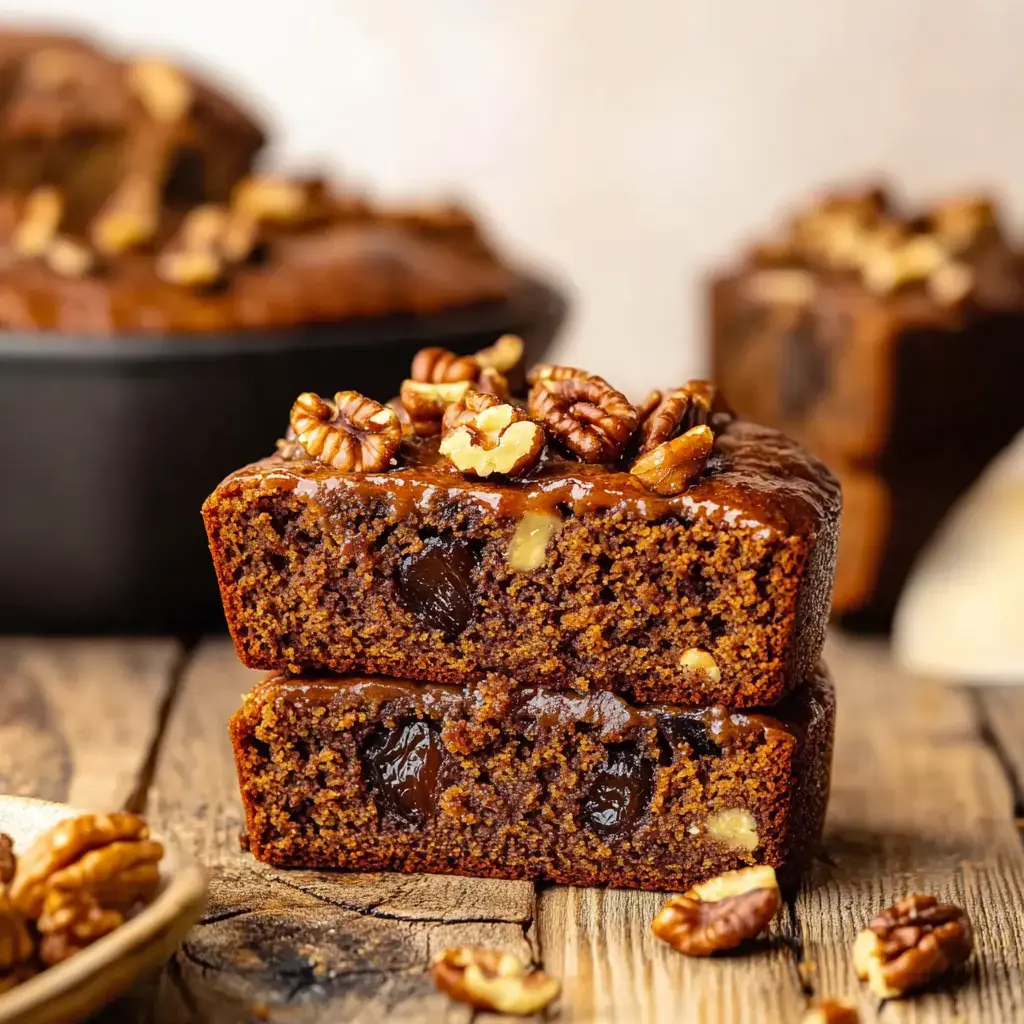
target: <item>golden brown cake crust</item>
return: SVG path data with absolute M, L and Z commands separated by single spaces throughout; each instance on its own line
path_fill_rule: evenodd
M 231 720 L 231 732 L 245 812 L 249 847 L 256 857 L 276 865 L 452 873 L 505 878 L 544 878 L 567 884 L 685 889 L 709 876 L 750 863 L 771 864 L 790 882 L 818 846 L 827 797 L 834 721 L 834 688 L 820 667 L 809 681 L 772 710 L 748 713 L 663 705 L 635 706 L 610 693 L 582 695 L 539 688 L 513 689 L 491 677 L 465 688 L 370 678 L 272 677 L 257 685 Z
M 831 591 L 840 509 L 839 487 L 824 466 L 779 433 L 732 420 L 719 433 L 704 475 L 683 493 L 669 498 L 650 493 L 626 471 L 568 461 L 549 454 L 523 479 L 502 483 L 467 479 L 437 457 L 436 440 L 406 440 L 399 468 L 385 473 L 341 473 L 312 460 L 268 459 L 228 476 L 204 505 L 204 516 L 227 616 L 240 658 L 252 668 L 368 673 L 452 683 L 493 671 L 527 685 L 620 692 L 633 700 L 715 703 L 736 707 L 772 704 L 809 675 L 820 654 Z

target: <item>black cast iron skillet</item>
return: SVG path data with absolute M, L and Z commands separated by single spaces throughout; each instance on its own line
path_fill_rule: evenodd
M 123 335 L 103 337 L 0 331 L 0 436 L 5 454 L 0 482 L 0 632 L 197 632 L 222 626 L 223 620 L 199 511 L 202 501 L 228 472 L 268 454 L 286 426 L 289 408 L 299 392 L 354 389 L 383 401 L 395 394 L 417 349 L 433 343 L 461 352 L 475 351 L 509 331 L 525 338 L 528 362 L 536 361 L 548 347 L 568 313 L 564 294 L 537 278 L 523 277 L 509 300 L 431 315 L 366 319 L 337 325 L 206 335 Z

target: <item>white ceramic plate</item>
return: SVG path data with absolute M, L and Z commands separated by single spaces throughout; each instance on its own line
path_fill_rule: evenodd
M 167 960 L 201 914 L 206 899 L 206 877 L 202 869 L 167 839 L 159 837 L 166 850 L 161 865 L 161 886 L 156 899 L 133 919 L 66 961 L 47 970 L 0 996 L 0 1024 L 72 1024 L 95 1012 L 123 992 L 139 977 Z M 0 829 L 13 837 L 17 854 L 22 852 L 41 834 L 61 820 L 84 813 L 67 805 L 0 795 Z

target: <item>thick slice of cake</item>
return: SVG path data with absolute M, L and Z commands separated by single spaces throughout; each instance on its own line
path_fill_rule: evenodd
M 582 694 L 534 686 L 510 691 L 503 680 L 489 678 L 467 687 L 363 677 L 271 677 L 256 685 L 232 719 L 231 728 L 250 848 L 257 858 L 281 866 L 441 872 L 505 878 L 543 878 L 576 885 L 602 884 L 680 890 L 724 871 L 755 863 L 775 866 L 789 882 L 818 845 L 828 792 L 834 720 L 834 688 L 822 668 L 772 710 L 755 712 L 673 705 L 636 706 L 611 693 Z
M 205 503 L 204 516 L 230 628 L 242 660 L 253 668 L 369 673 L 455 684 L 496 671 L 527 685 L 619 692 L 634 700 L 753 706 L 772 704 L 811 672 L 820 654 L 832 586 L 840 509 L 839 487 L 825 466 L 778 432 L 736 420 L 704 382 L 692 382 L 635 408 L 601 379 L 562 367 L 534 372 L 529 407 L 477 390 L 469 381 L 403 384 L 404 435 L 394 411 L 347 391 L 331 402 L 304 394 L 293 409 L 292 433 L 277 455 L 230 475 Z M 449 377 L 462 371 L 449 361 L 443 371 Z

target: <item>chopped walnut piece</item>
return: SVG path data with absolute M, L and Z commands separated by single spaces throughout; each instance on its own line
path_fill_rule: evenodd
M 546 427 L 547 431 L 568 450 L 587 463 L 612 462 L 620 456 L 638 424 L 637 411 L 629 401 L 602 378 L 594 376 L 559 379 L 552 377 L 538 380 L 531 389 L 528 402 L 531 416 Z
M 818 1002 L 808 1010 L 802 1019 L 801 1024 L 860 1024 L 860 1016 L 855 1006 L 847 1001 L 827 998 Z
M 446 457 L 463 473 L 484 478 L 496 474 L 512 477 L 521 475 L 534 466 L 541 455 L 545 441 L 544 430 L 521 410 L 511 405 L 499 403 L 492 405 L 462 420 L 443 435 L 439 448 L 440 453 Z
M 638 425 L 642 429 L 644 424 L 649 417 L 659 406 L 664 396 L 662 391 L 658 390 L 653 390 L 636 406 L 638 417 Z
M 969 297 L 974 288 L 976 281 L 973 269 L 965 263 L 952 261 L 944 264 L 935 270 L 928 279 L 927 286 L 932 297 L 943 306 L 955 307 Z
M 529 969 L 515 956 L 491 949 L 460 947 L 445 950 L 432 962 L 431 973 L 435 986 L 451 998 L 480 1010 L 523 1016 L 539 1012 L 555 999 L 559 991 L 559 982 L 537 969 Z
M 33 190 L 27 197 L 12 239 L 12 248 L 20 255 L 29 257 L 42 256 L 56 237 L 64 212 L 64 198 L 60 191 L 53 187 L 43 186 Z
M 107 255 L 116 255 L 149 242 L 155 234 L 159 223 L 160 204 L 158 183 L 148 174 L 128 174 L 107 201 L 90 228 L 91 239 L 97 250 Z
M 420 350 L 413 359 L 411 370 L 411 379 L 416 382 L 438 384 L 465 381 L 474 381 L 480 372 L 481 366 L 474 355 L 459 355 L 436 345 Z
M 688 648 L 680 656 L 678 663 L 680 668 L 691 669 L 702 672 L 715 684 L 721 681 L 721 672 L 715 659 L 709 652 L 698 648 Z
M 229 213 L 223 206 L 208 204 L 191 209 L 183 219 L 174 236 L 156 259 L 156 269 L 158 276 L 171 283 L 189 287 L 203 287 L 220 280 L 224 270 L 224 263 L 221 257 L 221 241 L 229 223 Z
M 292 407 L 290 423 L 298 442 L 308 455 L 342 472 L 377 472 L 388 468 L 394 461 L 401 443 L 402 427 L 394 410 L 353 391 L 336 393 L 333 404 L 312 393 L 302 393 Z
M 193 93 L 191 83 L 180 70 L 167 62 L 151 58 L 137 59 L 127 67 L 127 77 L 130 86 L 149 115 L 158 121 L 169 124 L 181 122 L 188 113 L 192 103 Z
M 749 810 L 742 808 L 732 808 L 710 815 L 706 823 L 707 834 L 730 849 L 750 854 L 757 848 L 759 841 L 756 821 Z
M 231 205 L 234 212 L 256 222 L 286 225 L 298 225 L 317 219 L 325 213 L 325 185 L 321 179 L 294 180 L 270 175 L 256 175 L 245 178 L 233 190 Z
M 494 395 L 502 399 L 508 398 L 510 394 L 510 388 L 509 381 L 502 372 L 491 367 L 483 367 L 473 384 L 477 391 Z
M 714 953 L 733 949 L 764 931 L 781 906 L 781 897 L 774 869 L 767 866 L 756 866 L 729 872 L 693 887 L 685 894 L 672 896 L 652 922 L 652 930 L 657 937 L 688 956 L 708 956 Z
M 936 232 L 953 251 L 959 252 L 971 245 L 984 230 L 997 226 L 996 211 L 993 202 L 982 196 L 961 196 L 950 198 L 935 205 L 930 217 Z
M 693 427 L 681 435 L 663 443 L 637 458 L 630 471 L 646 489 L 661 495 L 670 496 L 683 493 L 703 471 L 712 452 L 715 436 L 707 425 Z
M 11 882 L 14 876 L 16 865 L 16 858 L 14 853 L 13 842 L 10 836 L 5 833 L 0 833 L 0 886 L 6 886 Z
M 545 562 L 549 543 L 561 530 L 563 523 L 562 518 L 555 512 L 526 512 L 517 523 L 508 549 L 507 560 L 510 568 L 519 572 L 529 572 L 540 568 Z
M 817 290 L 814 277 L 807 271 L 793 268 L 762 269 L 749 278 L 744 287 L 744 293 L 750 298 L 758 302 L 783 305 L 806 306 L 814 299 Z
M 955 906 L 940 904 L 932 895 L 911 894 L 871 920 L 869 927 L 858 934 L 853 949 L 854 966 L 860 979 L 867 981 L 872 991 L 881 998 L 897 998 L 964 964 L 970 956 L 973 943 L 972 927 L 963 910 Z
M 493 345 L 478 351 L 475 356 L 478 363 L 482 368 L 491 368 L 503 374 L 508 374 L 522 360 L 524 352 L 524 343 L 520 337 L 511 334 L 507 334 L 500 337 Z
M 95 261 L 92 252 L 85 246 L 69 238 L 63 237 L 57 237 L 46 250 L 45 257 L 47 263 L 55 273 L 65 277 L 84 277 L 92 270 Z
M 415 432 L 421 436 L 431 436 L 440 433 L 442 420 L 446 409 L 452 404 L 460 401 L 472 388 L 472 382 L 467 380 L 438 384 L 404 380 L 400 389 L 400 399 L 409 416 Z

